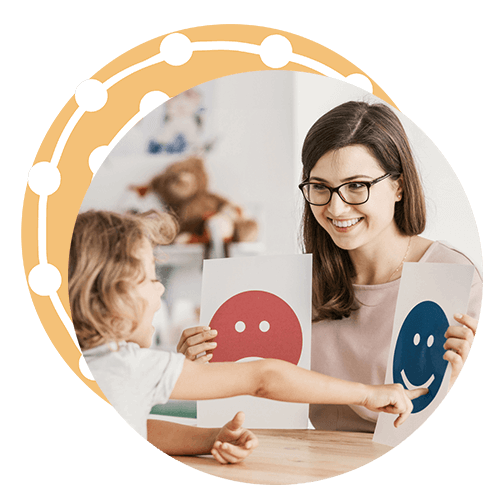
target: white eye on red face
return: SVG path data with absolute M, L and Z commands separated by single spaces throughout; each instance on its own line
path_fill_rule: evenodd
M 243 333 L 246 329 L 247 327 L 245 323 L 246 322 L 240 321 L 242 320 L 236 322 L 234 328 L 238 333 Z M 269 322 L 264 320 L 259 323 L 258 327 L 260 331 L 264 333 L 268 331 L 270 331 L 269 330 L 271 326 Z

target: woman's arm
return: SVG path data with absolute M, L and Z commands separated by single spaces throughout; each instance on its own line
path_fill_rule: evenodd
M 181 374 L 171 395 L 172 399 L 186 399 L 195 400 L 214 399 L 245 395 L 290 402 L 325 404 L 352 404 L 364 406 L 373 411 L 382 411 L 400 415 L 394 424 L 398 426 L 405 421 L 413 408 L 411 400 L 426 393 L 426 388 L 406 392 L 400 384 L 372 386 L 337 379 L 301 368 L 284 361 L 272 359 L 251 362 L 199 364 L 186 360 Z

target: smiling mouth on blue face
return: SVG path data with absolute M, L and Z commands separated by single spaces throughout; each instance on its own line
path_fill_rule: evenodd
M 408 390 L 412 390 L 422 388 L 429 388 L 433 382 L 434 382 L 435 378 L 434 374 L 431 375 L 427 381 L 423 384 L 417 386 L 412 384 L 409 380 L 404 370 L 405 369 L 401 370 L 401 376 L 403 380 L 405 386 Z

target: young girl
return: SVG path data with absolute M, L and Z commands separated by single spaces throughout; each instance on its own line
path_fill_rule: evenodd
M 96 381 L 109 401 L 131 426 L 161 450 L 171 455 L 211 453 L 221 463 L 235 463 L 245 458 L 258 443 L 254 434 L 242 427 L 244 416 L 240 411 L 223 429 L 205 429 L 159 421 L 147 421 L 152 407 L 171 398 L 194 400 L 248 395 L 290 402 L 361 405 L 373 411 L 382 411 L 399 415 L 395 422 L 397 427 L 408 417 L 413 407 L 410 400 L 426 393 L 426 388 L 406 392 L 400 385 L 372 386 L 339 380 L 303 369 L 287 362 L 270 359 L 244 363 L 194 363 L 181 354 L 149 349 L 154 331 L 152 320 L 165 287 L 156 279 L 153 245 L 171 243 L 178 227 L 170 215 L 153 212 L 141 216 L 121 215 L 110 212 L 90 211 L 79 215 L 76 221 L 70 250 L 69 267 L 69 296 L 75 330 L 87 363 Z M 210 328 L 197 327 L 189 330 L 190 335 Z

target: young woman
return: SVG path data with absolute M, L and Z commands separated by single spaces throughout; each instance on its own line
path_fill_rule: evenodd
M 304 251 L 313 255 L 313 320 L 311 366 L 314 371 L 343 379 L 370 384 L 379 384 L 384 382 L 399 284 L 404 262 L 423 262 L 473 264 L 463 254 L 439 242 L 434 242 L 419 236 L 424 231 L 426 222 L 425 198 L 408 139 L 401 122 L 387 105 L 350 101 L 330 110 L 312 126 L 305 139 L 302 152 L 303 172 L 300 187 L 306 201 L 302 223 Z M 452 326 L 447 330 L 443 356 L 452 366 L 450 386 L 454 383 L 468 355 L 477 326 L 482 290 L 482 281 L 476 269 L 471 290 L 468 311 L 459 311 L 456 320 L 464 326 Z M 310 418 L 315 427 L 322 429 L 373 432 L 378 414 L 353 405 L 310 405 Z M 214 345 L 212 334 L 200 333 L 190 336 L 183 334 L 177 348 L 192 360 L 207 350 L 198 360 L 206 362 Z
M 305 139 L 302 152 L 303 178 L 300 188 L 306 201 L 303 217 L 303 235 L 304 251 L 313 255 L 313 304 L 312 369 L 328 375 L 365 383 L 384 382 L 397 296 L 404 262 L 471 263 L 463 254 L 439 242 L 433 242 L 420 236 L 425 227 L 426 219 L 424 194 L 406 133 L 395 113 L 386 105 L 352 101 L 342 104 L 325 114 L 312 126 Z M 475 333 L 481 300 L 482 281 L 476 269 L 471 291 L 468 312 L 456 318 L 463 326 L 448 328 L 443 357 L 452 364 L 450 387 L 454 383 L 467 357 Z M 315 428 L 373 432 L 377 416 L 372 412 L 344 405 L 310 405 L 310 417 Z

